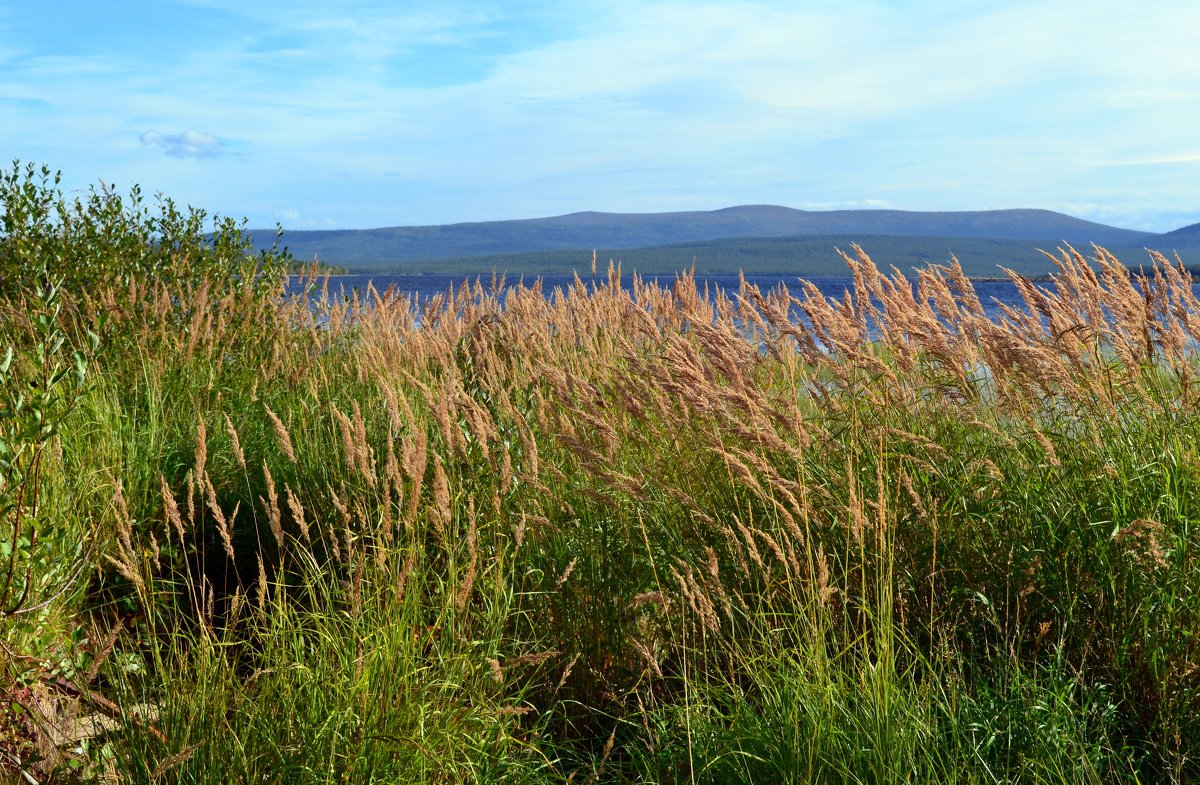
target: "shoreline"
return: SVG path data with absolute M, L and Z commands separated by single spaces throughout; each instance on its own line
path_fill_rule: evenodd
M 607 273 L 585 274 L 577 271 L 557 272 L 512 273 L 491 271 L 441 272 L 433 273 L 421 271 L 408 272 L 402 271 L 384 271 L 352 272 L 320 274 L 316 278 L 335 280 L 348 278 L 379 277 L 459 278 L 468 279 L 494 276 L 518 279 L 522 278 L 571 277 L 577 275 L 581 280 L 598 279 L 607 279 Z M 768 272 L 755 272 L 740 271 L 702 274 L 694 276 L 700 280 L 743 275 L 749 278 L 776 278 L 781 281 L 789 279 L 806 280 L 824 280 L 853 279 L 853 275 L 831 275 L 809 276 Z M 1013 280 L 1006 276 L 965 276 L 971 283 L 1006 283 Z M 661 278 L 667 276 L 677 277 L 682 273 L 678 271 L 670 273 L 641 273 L 643 277 Z M 1053 281 L 1052 273 L 1024 277 L 1031 281 Z M 304 273 L 286 273 L 290 277 L 302 277 Z M 628 275 L 638 273 L 632 270 Z

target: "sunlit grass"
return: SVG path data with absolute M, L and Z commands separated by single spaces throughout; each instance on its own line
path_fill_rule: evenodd
M 1181 270 L 1158 257 L 1142 289 L 1103 251 L 1092 265 L 1069 251 L 1059 259 L 1057 294 L 1024 288 L 1028 311 L 990 322 L 957 268 L 929 268 L 916 283 L 881 276 L 865 255 L 847 257 L 857 295 L 839 304 L 808 291 L 701 293 L 686 274 L 671 287 L 579 284 L 562 293 L 468 285 L 417 310 L 403 297 L 285 299 L 273 278 L 254 286 L 211 272 L 151 275 L 63 288 L 60 313 L 37 329 L 47 298 L 36 286 L 17 287 L 0 306 L 0 345 L 33 351 L 49 329 L 63 338 L 51 364 L 79 349 L 87 365 L 52 435 L 4 434 L 42 450 L 35 517 L 16 518 L 13 489 L 35 485 L 21 464 L 5 475 L 3 537 L 40 535 L 7 562 L 40 611 L 5 615 L 2 672 L 16 714 L 0 726 L 13 751 L 0 766 L 125 781 L 432 782 L 1040 782 L 1185 781 L 1197 775 L 1196 533 L 1198 476 L 1195 346 L 1200 309 Z M 120 727 L 73 749 L 49 750 L 38 719 L 59 676 L 116 703 Z M 17 356 L 8 388 L 26 390 L 38 367 Z M 100 711 L 76 695 L 78 712 Z

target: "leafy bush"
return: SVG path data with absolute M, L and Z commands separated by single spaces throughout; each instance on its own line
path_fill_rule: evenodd
M 194 207 L 180 210 L 171 199 L 159 196 L 153 209 L 146 204 L 139 187 L 135 185 L 125 199 L 102 184 L 91 189 L 85 198 L 68 199 L 61 190 L 61 174 L 43 166 L 14 162 L 11 170 L 0 173 L 0 298 L 40 286 L 50 280 L 61 281 L 68 291 L 81 292 L 106 284 L 156 279 L 168 284 L 186 284 L 212 278 L 237 287 L 275 283 L 290 258 L 276 249 L 255 254 L 244 223 L 227 217 L 214 217 L 212 233 L 205 232 L 207 213 Z

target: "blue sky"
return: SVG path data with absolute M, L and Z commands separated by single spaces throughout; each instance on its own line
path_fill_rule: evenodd
M 1039 206 L 1129 228 L 1163 231 L 1200 220 L 1200 4 L 1166 1 L 950 1 L 678 2 L 627 0 L 531 2 L 341 2 L 209 0 L 101 3 L 0 0 L 0 158 L 50 164 L 73 190 L 103 181 L 125 191 L 131 184 L 262 227 L 353 228 L 547 216 L 582 210 L 650 212 L 768 203 L 810 209 L 884 207 L 925 211 Z

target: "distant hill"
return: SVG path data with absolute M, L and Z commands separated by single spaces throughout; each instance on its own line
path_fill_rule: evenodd
M 1200 223 L 1195 223 L 1157 236 L 1158 242 L 1181 242 L 1186 245 L 1190 245 L 1200 243 Z
M 806 211 L 777 206 L 741 206 L 712 211 L 636 214 L 584 212 L 548 218 L 377 229 L 285 232 L 283 243 L 299 261 L 312 259 L 362 272 L 477 272 L 500 268 L 513 272 L 568 272 L 590 262 L 593 248 L 606 264 L 608 257 L 624 259 L 627 269 L 666 272 L 690 265 L 692 259 L 709 273 L 803 268 L 805 275 L 838 274 L 844 269 L 832 248 L 859 242 L 882 264 L 909 266 L 927 261 L 945 261 L 955 253 L 971 275 L 995 275 L 999 264 L 1034 273 L 1049 269 L 1037 248 L 1053 249 L 1065 241 L 1086 249 L 1093 243 L 1124 252 L 1134 250 L 1141 261 L 1146 246 L 1184 253 L 1200 248 L 1200 225 L 1161 235 L 1112 227 L 1045 210 L 1021 209 L 969 212 L 919 212 L 888 210 Z M 256 246 L 269 247 L 276 237 L 273 231 L 251 231 Z

